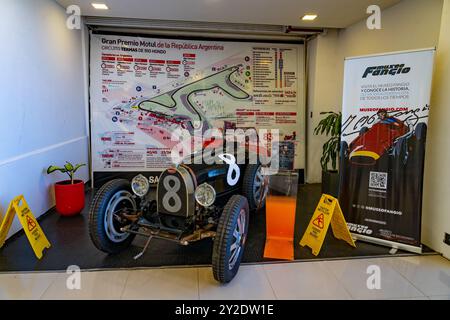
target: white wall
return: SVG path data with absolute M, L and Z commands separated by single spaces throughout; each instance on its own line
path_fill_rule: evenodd
M 52 184 L 58 180 L 65 179 L 64 175 L 47 175 L 45 171 L 49 164 L 61 165 L 67 160 L 75 163 L 88 162 L 88 141 L 86 125 L 85 78 L 83 60 L 81 30 L 67 30 L 65 9 L 52 0 L 2 0 L 2 19 L 0 19 L 0 39 L 2 46 L 0 53 L 2 64 L 0 89 L 0 96 L 2 116 L 0 122 L 0 211 L 4 214 L 11 199 L 20 194 L 24 195 L 35 216 L 39 216 L 54 205 L 54 200 Z M 88 169 L 84 167 L 77 176 L 86 181 L 88 177 Z M 21 227 L 16 218 L 9 234 L 18 231 Z
M 309 63 L 309 70 L 314 69 L 316 76 L 315 84 L 308 81 L 309 88 L 308 93 L 310 104 L 307 108 L 313 112 L 312 124 L 316 124 L 320 119 L 320 111 L 329 110 L 340 111 L 342 104 L 343 79 L 344 61 L 345 57 L 431 47 L 437 46 L 439 35 L 443 0 L 403 0 L 402 2 L 382 11 L 382 30 L 368 30 L 365 19 L 345 29 L 337 31 L 329 31 L 327 35 L 320 36 L 309 44 L 317 46 L 316 58 L 313 64 Z M 323 137 L 311 136 L 311 131 L 308 131 L 307 151 L 308 155 L 307 182 L 312 183 L 321 182 L 320 158 L 323 141 Z
M 381 15 L 382 21 L 382 30 L 369 30 L 366 26 L 366 19 L 344 30 L 340 31 L 339 36 L 339 56 L 340 61 L 338 71 L 338 75 L 340 87 L 339 90 L 340 94 L 339 101 L 341 102 L 342 98 L 344 59 L 347 57 L 379 53 L 424 48 L 436 47 L 438 43 L 443 2 L 442 0 L 403 0 L 403 1 L 383 11 Z
M 444 235 L 445 232 L 450 233 L 450 206 L 448 199 L 450 192 L 450 162 L 449 135 L 448 125 L 450 118 L 450 0 L 445 0 L 436 59 L 432 98 L 431 103 L 426 157 L 425 172 L 424 193 L 422 239 L 425 244 L 442 253 L 450 260 L 450 246 L 443 243 Z
M 308 98 L 306 111 L 307 125 L 307 158 L 306 175 L 308 183 L 316 183 L 321 181 L 321 171 L 320 160 L 322 153 L 322 147 L 328 138 L 314 135 L 314 129 L 322 118 L 320 112 L 336 111 L 340 109 L 341 104 L 337 102 L 339 97 L 337 81 L 338 64 L 336 62 L 336 56 L 338 53 L 338 30 L 328 30 L 326 34 L 319 36 L 308 43 L 307 52 L 308 59 L 307 63 L 308 71 Z

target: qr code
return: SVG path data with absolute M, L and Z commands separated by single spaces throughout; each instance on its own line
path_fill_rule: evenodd
M 370 172 L 369 188 L 383 189 L 387 189 L 387 184 L 388 174 L 383 172 Z

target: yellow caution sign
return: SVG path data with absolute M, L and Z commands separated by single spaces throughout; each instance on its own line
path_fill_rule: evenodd
M 312 252 L 316 257 L 319 253 L 331 222 L 333 234 L 335 238 L 346 241 L 351 246 L 356 247 L 348 229 L 347 225 L 338 201 L 337 199 L 329 195 L 323 194 L 305 233 L 300 242 L 300 246 L 309 246 L 312 250 Z
M 9 205 L 5 216 L 0 227 L 0 248 L 3 246 L 15 215 L 16 214 L 23 227 L 25 233 L 37 258 L 41 259 L 43 255 L 43 250 L 51 246 L 49 242 L 38 223 L 36 219 L 29 208 L 22 194 L 12 200 Z

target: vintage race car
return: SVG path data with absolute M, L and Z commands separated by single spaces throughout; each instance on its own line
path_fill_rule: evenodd
M 392 156 L 400 163 L 406 164 L 409 156 L 410 144 L 410 140 L 423 141 L 426 135 L 426 123 L 419 123 L 413 130 L 411 125 L 392 117 L 376 123 L 370 128 L 366 127 L 361 127 L 358 137 L 353 140 L 349 145 L 345 142 L 341 142 L 341 157 L 345 160 L 349 160 L 350 164 L 364 166 L 368 166 L 373 165 L 385 154 Z
M 148 240 L 143 250 L 137 257 L 143 254 L 152 238 L 166 239 L 184 245 L 206 238 L 214 238 L 212 261 L 213 275 L 217 281 L 224 283 L 231 281 L 237 273 L 244 250 L 248 231 L 249 211 L 264 208 L 267 189 L 267 178 L 263 176 L 262 166 L 258 164 L 236 164 L 237 154 L 220 153 L 212 157 L 215 163 L 209 164 L 195 161 L 202 154 L 194 154 L 186 159 L 190 160 L 167 169 L 161 173 L 156 190 L 150 187 L 148 179 L 140 173 L 130 181 L 122 179 L 116 179 L 107 183 L 100 188 L 93 199 L 89 214 L 89 232 L 94 245 L 100 250 L 110 254 L 118 253 L 130 245 L 136 235 L 148 236 Z M 248 151 L 244 158 L 248 160 Z

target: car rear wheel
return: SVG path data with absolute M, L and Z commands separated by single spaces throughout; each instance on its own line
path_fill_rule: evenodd
M 348 143 L 345 141 L 341 141 L 340 144 L 340 159 L 342 164 L 342 161 L 348 162 L 349 156 L 349 150 Z
M 370 130 L 369 129 L 368 127 L 362 127 L 359 132 L 359 135 L 361 136 Z
M 265 178 L 262 172 L 263 170 L 262 166 L 258 164 L 252 164 L 248 165 L 245 171 L 242 190 L 243 190 L 243 195 L 247 198 L 250 210 L 260 209 L 265 207 L 265 203 L 267 192 L 267 187 L 266 183 Z
M 425 153 L 425 147 L 427 132 L 427 125 L 424 123 L 418 123 L 414 131 L 414 135 L 415 139 L 412 139 L 412 145 L 413 147 L 410 153 L 411 157 L 411 165 L 414 170 L 419 170 L 419 172 L 423 169 Z
M 345 141 L 341 141 L 340 144 L 340 157 L 339 162 L 340 160 L 339 171 L 339 176 L 340 180 L 339 185 L 339 195 L 340 193 L 340 188 L 345 184 L 345 180 L 347 176 L 348 172 L 349 160 L 349 150 L 348 143 Z
M 234 278 L 238 271 L 244 250 L 247 236 L 249 216 L 249 209 L 247 199 L 239 195 L 235 195 L 230 198 L 225 207 L 219 220 L 216 236 L 214 242 L 212 261 L 212 266 L 214 278 L 221 283 L 228 283 Z
M 395 143 L 394 148 L 394 158 L 397 163 L 397 167 L 405 166 L 408 160 L 408 141 L 405 137 L 401 138 Z
M 107 183 L 101 187 L 93 199 L 89 213 L 89 233 L 92 241 L 97 248 L 102 251 L 111 254 L 117 253 L 128 247 L 134 239 L 135 235 L 121 231 L 121 228 L 130 223 L 120 215 L 121 212 L 134 213 L 137 209 L 136 203 L 132 195 L 130 183 L 126 180 L 122 179 L 116 179 Z
M 414 131 L 414 134 L 417 140 L 423 141 L 426 139 L 427 131 L 427 125 L 424 123 L 418 123 Z

